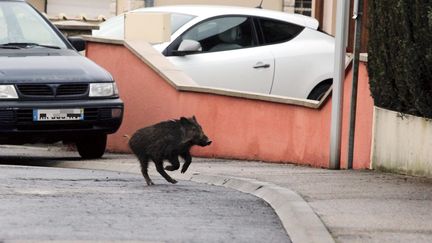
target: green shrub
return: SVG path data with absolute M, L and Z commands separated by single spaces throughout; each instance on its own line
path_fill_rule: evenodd
M 377 106 L 405 113 L 432 118 L 432 0 L 376 0 L 369 1 L 368 12 L 369 18 L 368 67 L 371 91 L 374 101 Z

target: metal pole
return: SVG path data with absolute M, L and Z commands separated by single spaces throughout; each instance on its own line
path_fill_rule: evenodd
M 347 168 L 352 170 L 353 166 L 354 140 L 355 136 L 356 111 L 357 97 L 358 83 L 359 63 L 361 40 L 361 32 L 363 9 L 363 0 L 356 0 L 354 7 L 353 19 L 355 19 L 355 31 L 354 52 L 353 69 L 352 86 L 350 112 L 349 138 L 348 153 L 348 161 Z
M 345 63 L 347 32 L 347 26 L 349 1 L 345 0 L 338 0 L 337 5 L 335 51 L 335 58 L 333 86 L 332 103 L 331 123 L 330 138 L 330 160 L 329 169 L 340 169 L 340 158 L 341 136 L 342 107 L 343 97 L 343 83 L 345 75 Z

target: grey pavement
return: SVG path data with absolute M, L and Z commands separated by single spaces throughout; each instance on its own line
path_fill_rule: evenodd
M 259 162 L 195 158 L 185 175 L 178 172 L 170 173 L 174 179 L 187 180 L 217 185 L 222 185 L 253 194 L 266 200 L 275 210 L 293 242 L 432 242 L 432 179 L 422 178 L 364 170 L 331 170 L 284 164 L 265 163 Z M 135 158 L 128 154 L 107 154 L 104 158 L 99 160 L 85 161 L 71 158 L 57 159 L 47 165 L 74 168 L 85 168 L 129 172 L 139 174 L 139 165 Z M 28 154 L 47 153 L 42 149 L 32 149 Z M 151 178 L 159 177 L 154 167 L 150 167 Z M 50 156 L 55 156 L 56 150 L 52 148 L 49 152 Z M 184 182 L 180 181 L 179 186 Z
M 54 168 L 31 166 L 0 165 L 0 243 L 27 241 L 38 242 L 43 241 L 68 242 L 115 242 L 229 242 L 291 242 L 275 212 L 261 199 L 232 189 L 188 181 L 183 181 L 178 185 L 174 186 L 157 177 L 154 181 L 157 185 L 149 187 L 144 184 L 141 176 L 137 174 L 95 170 Z

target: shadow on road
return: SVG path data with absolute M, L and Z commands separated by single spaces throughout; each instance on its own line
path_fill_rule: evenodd
M 61 162 L 68 161 L 80 161 L 82 160 L 78 153 L 75 151 L 70 150 L 70 148 L 56 145 L 54 146 L 50 145 L 36 146 L 20 146 L 0 145 L 0 164 L 7 165 L 39 166 L 55 166 Z

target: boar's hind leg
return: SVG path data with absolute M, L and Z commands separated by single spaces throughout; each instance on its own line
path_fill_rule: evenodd
M 177 181 L 171 178 L 165 171 L 163 167 L 163 161 L 161 160 L 159 161 L 154 161 L 156 166 L 156 168 L 160 175 L 161 175 L 169 182 L 174 184 L 178 182 Z
M 180 163 L 178 159 L 178 156 L 174 156 L 168 160 L 172 164 L 167 166 L 166 165 L 165 170 L 171 171 L 178 170 L 180 167 Z
M 150 178 L 148 174 L 148 161 L 140 160 L 141 167 L 141 171 L 144 178 L 148 186 L 149 185 L 154 185 L 154 184 Z

